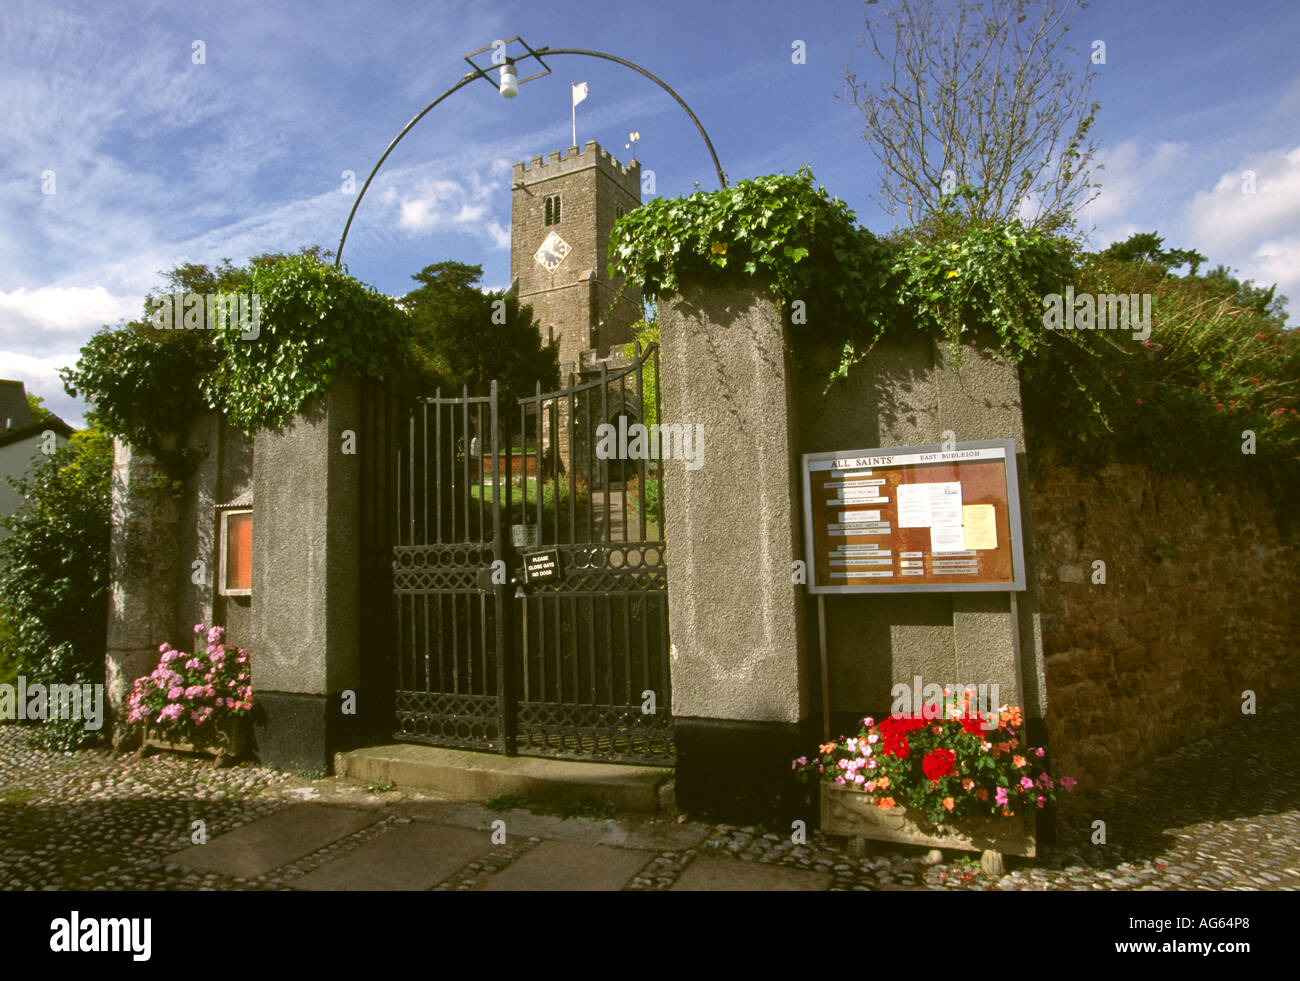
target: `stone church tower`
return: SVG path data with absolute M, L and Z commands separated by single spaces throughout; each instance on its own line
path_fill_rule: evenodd
M 639 162 L 622 164 L 591 140 L 583 150 L 571 146 L 563 157 L 556 150 L 545 161 L 539 156 L 513 166 L 511 244 L 511 279 L 521 304 L 531 304 L 545 343 L 558 339 L 562 385 L 570 370 L 580 372 L 594 360 L 604 359 L 632 340 L 631 326 L 643 316 L 641 291 L 623 285 L 621 277 L 611 280 L 607 274 L 609 234 L 616 220 L 641 204 Z

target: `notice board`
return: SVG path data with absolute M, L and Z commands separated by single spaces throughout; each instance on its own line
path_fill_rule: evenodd
M 1017 591 L 1026 589 L 1014 439 L 1000 439 L 931 446 L 911 446 L 805 454 L 802 458 L 805 547 L 809 590 L 814 593 Z

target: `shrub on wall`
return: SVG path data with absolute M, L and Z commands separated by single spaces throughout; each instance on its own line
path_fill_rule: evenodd
M 786 309 L 796 364 L 804 337 L 833 344 L 841 353 L 826 382 L 846 377 L 881 337 L 923 332 L 946 341 L 953 352 L 974 333 L 1021 365 L 1026 421 L 1035 435 L 1064 446 L 1078 463 L 1099 465 L 1112 458 L 1136 459 L 1174 472 L 1227 476 L 1249 466 L 1249 477 L 1282 501 L 1300 492 L 1300 338 L 1284 329 L 1282 302 L 1272 291 L 1237 282 L 1223 268 L 1197 276 L 1203 256 L 1191 250 L 1163 249 L 1159 235 L 1145 233 L 1091 256 L 1063 238 L 1013 222 L 973 222 L 956 213 L 954 201 L 979 189 L 958 187 L 923 224 L 878 238 L 854 225 L 854 213 L 819 187 L 806 167 L 794 175 L 757 178 L 720 191 L 653 201 L 621 218 L 611 233 L 612 265 L 652 299 L 691 278 L 730 284 L 754 277 L 767 281 Z M 1151 337 L 1139 342 L 1129 330 L 1055 330 L 1045 322 L 1045 297 L 1064 294 L 1068 285 L 1078 294 L 1151 294 Z M 1172 269 L 1191 263 L 1191 274 L 1175 276 Z
M 378 379 L 389 368 L 401 369 L 406 362 L 409 318 L 392 300 L 330 265 L 318 248 L 288 256 L 273 254 L 253 258 L 244 270 L 226 263 L 215 271 L 196 266 L 180 266 L 168 275 L 170 289 L 206 294 L 237 293 L 258 297 L 254 332 L 235 318 L 223 318 L 214 329 L 160 329 L 151 317 L 156 298 L 147 299 L 144 319 L 98 334 L 83 347 L 76 365 L 61 372 L 66 389 L 75 397 L 79 393 L 94 406 L 104 430 L 157 457 L 176 476 L 191 464 L 182 444 L 192 417 L 204 408 L 218 409 L 244 431 L 283 423 L 342 374 Z

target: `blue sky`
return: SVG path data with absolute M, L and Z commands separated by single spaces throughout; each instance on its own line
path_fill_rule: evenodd
M 67 420 L 79 425 L 84 406 L 67 397 L 54 374 L 101 325 L 136 316 L 161 271 L 183 262 L 209 263 L 317 243 L 334 249 L 354 198 L 342 191 L 344 170 L 362 179 L 403 124 L 465 72 L 464 53 L 517 34 L 532 44 L 605 50 L 645 66 L 674 86 L 703 122 L 731 180 L 812 166 L 818 180 L 857 211 L 862 224 L 883 233 L 896 223 L 871 201 L 880 180 L 856 109 L 842 101 L 844 69 L 863 30 L 863 5 L 849 2 L 454 3 L 67 3 L 7 0 L 0 12 L 0 377 L 21 379 Z M 1092 244 L 1101 247 L 1134 231 L 1159 230 L 1171 245 L 1195 248 L 1300 302 L 1300 4 L 1253 0 L 1224 4 L 1217 0 L 1100 0 L 1076 18 L 1071 40 L 1085 59 L 1095 38 L 1107 43 L 1096 84 L 1101 195 L 1091 208 Z M 555 56 L 550 76 L 525 85 L 516 100 L 504 100 L 480 79 L 428 115 L 393 153 L 361 205 L 343 256 L 353 276 L 400 296 L 423 265 L 449 258 L 482 264 L 489 287 L 508 283 L 509 166 L 570 144 L 570 83 L 587 81 L 590 95 L 578 108 L 578 141 L 596 140 L 623 160 L 629 130 L 641 132 L 638 156 L 666 197 L 717 185 L 705 147 L 685 114 L 654 84 L 624 67 L 587 58 Z M 864 50 L 853 59 L 858 74 L 877 79 L 881 73 Z M 1241 193 L 1244 170 L 1255 171 L 1256 194 Z M 791 62 L 794 41 L 806 42 L 806 64 Z M 204 64 L 194 64 L 194 41 L 203 41 Z

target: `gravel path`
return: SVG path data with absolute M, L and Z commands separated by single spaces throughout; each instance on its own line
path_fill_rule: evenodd
M 225 889 L 283 889 L 296 878 L 405 822 L 393 806 L 419 797 L 397 791 L 375 796 L 340 779 L 309 780 L 249 764 L 216 771 L 191 758 L 162 754 L 143 760 L 98 749 L 67 753 L 33 748 L 29 729 L 13 724 L 0 726 L 0 888 L 12 890 Z M 697 848 L 661 850 L 626 886 L 636 890 L 667 890 L 701 853 L 829 873 L 835 890 L 929 889 L 1022 890 L 1300 889 L 1300 738 L 1292 721 L 1300 703 L 1290 702 L 1265 715 L 1251 717 L 1159 761 L 1127 785 L 1073 800 L 1062 816 L 1059 841 L 1031 861 L 1008 860 L 1008 875 L 996 880 L 979 873 L 977 858 L 950 852 L 941 864 L 926 864 L 924 850 L 873 852 L 861 860 L 847 856 L 840 840 L 810 833 L 806 844 L 793 844 L 788 831 L 721 824 L 700 827 L 703 840 Z M 210 839 L 303 800 L 323 797 L 384 812 L 381 822 L 338 840 L 305 858 L 253 881 L 166 866 L 163 858 L 191 845 L 197 820 Z M 515 839 L 492 857 L 445 880 L 438 889 L 461 889 L 528 852 L 540 838 Z M 1106 821 L 1106 844 L 1092 844 L 1093 821 Z M 577 832 L 585 823 L 577 819 L 560 824 Z M 628 816 L 628 827 L 656 823 Z

